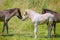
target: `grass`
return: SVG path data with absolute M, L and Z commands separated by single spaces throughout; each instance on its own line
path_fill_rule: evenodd
M 43 7 L 44 8 L 50 9 L 55 11 L 60 12 L 60 0 L 46 0 L 48 1 L 44 0 L 3 0 L 1 1 L 0 2 L 0 10 L 5 10 L 11 8 L 16 8 L 16 7 L 21 9 L 22 15 L 23 15 L 24 10 L 27 9 L 31 9 L 36 11 L 40 13 L 41 13 Z M 7 35 L 1 36 L 0 34 L 0 40 L 34 40 L 33 36 L 34 36 L 33 30 L 34 30 L 33 24 L 32 24 L 31 20 L 27 19 L 26 21 L 23 21 L 19 19 L 15 16 L 13 17 L 12 17 L 8 24 L 9 28 L 9 35 Z M 36 40 L 60 40 L 60 30 L 59 32 L 60 28 L 59 25 L 60 27 L 60 23 L 57 23 L 56 34 L 57 32 L 57 37 L 55 38 L 51 35 L 53 37 L 49 38 L 46 38 L 47 36 L 48 31 L 47 28 L 46 24 L 40 25 L 38 25 L 38 35 L 37 33 L 38 37 Z M 0 22 L 0 33 L 1 35 L 3 24 L 3 22 Z M 5 35 L 6 33 L 6 29 L 4 33 Z M 52 33 L 53 35 L 53 30 Z
M 22 21 L 15 16 L 9 21 L 9 34 L 7 36 L 6 33 L 6 29 L 4 33 L 6 35 L 3 36 L 0 35 L 0 40 L 34 40 L 33 35 L 34 37 L 33 30 L 33 25 L 29 19 L 25 20 L 27 21 Z M 48 39 L 47 36 L 48 31 L 47 28 L 46 24 L 40 25 L 38 25 L 38 35 L 37 33 L 38 37 L 36 40 L 60 40 L 60 30 L 59 32 L 60 28 L 59 25 L 60 27 L 59 23 L 57 23 L 56 34 L 57 32 L 57 37 L 55 39 L 51 34 L 52 37 Z M 2 21 L 1 23 L 0 26 L 1 24 L 0 30 L 1 28 L 0 32 L 1 34 L 3 23 Z M 52 33 L 53 35 L 53 30 Z M 16 23 L 17 23 L 17 24 L 16 25 Z

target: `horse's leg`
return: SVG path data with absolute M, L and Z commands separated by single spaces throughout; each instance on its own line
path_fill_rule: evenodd
M 52 23 L 51 27 L 51 31 L 52 31 L 53 25 Z M 48 22 L 47 25 L 48 27 Z
M 34 37 L 36 40 L 37 36 L 37 23 L 34 23 Z
M 52 27 L 53 23 L 53 19 L 51 17 L 48 22 L 48 38 L 50 38 L 51 34 Z
M 54 37 L 56 37 L 56 22 L 54 22 Z
M 8 21 L 6 19 L 4 22 L 4 27 L 6 27 L 7 35 L 8 33 Z M 4 32 L 4 29 L 3 30 Z
M 2 30 L 2 34 L 4 32 L 5 28 L 5 23 L 4 21 L 3 29 Z
M 8 35 L 8 21 L 10 20 L 11 16 L 9 15 L 8 14 L 5 18 L 5 24 L 7 33 Z
M 4 23 L 2 33 L 4 32 L 5 28 L 6 25 L 7 35 L 8 33 L 8 21 L 4 21 Z
M 8 21 L 5 21 L 5 24 L 7 33 L 8 35 Z
M 48 26 L 48 38 L 50 38 L 51 34 L 51 28 L 52 27 Z

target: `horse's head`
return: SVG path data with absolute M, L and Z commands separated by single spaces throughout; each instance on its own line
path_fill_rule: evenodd
M 23 19 L 23 21 L 28 18 L 28 14 L 27 11 L 25 11 L 23 17 L 22 21 Z
M 17 11 L 16 16 L 21 19 L 22 19 L 22 15 L 21 14 L 20 9 L 15 10 Z

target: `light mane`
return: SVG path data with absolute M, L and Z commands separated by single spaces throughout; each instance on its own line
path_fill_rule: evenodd
M 27 12 L 29 14 L 35 14 L 39 15 L 41 14 L 33 10 L 28 10 L 30 9 L 24 11 Z

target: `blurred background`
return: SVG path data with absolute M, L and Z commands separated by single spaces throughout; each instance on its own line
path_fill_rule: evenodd
M 21 9 L 22 11 L 22 12 L 26 9 L 32 9 L 37 11 L 40 12 L 42 11 L 42 8 L 45 8 L 53 10 L 59 12 L 60 10 L 60 0 L 0 0 L 0 10 L 3 10 L 11 8 L 16 8 L 16 7 Z

